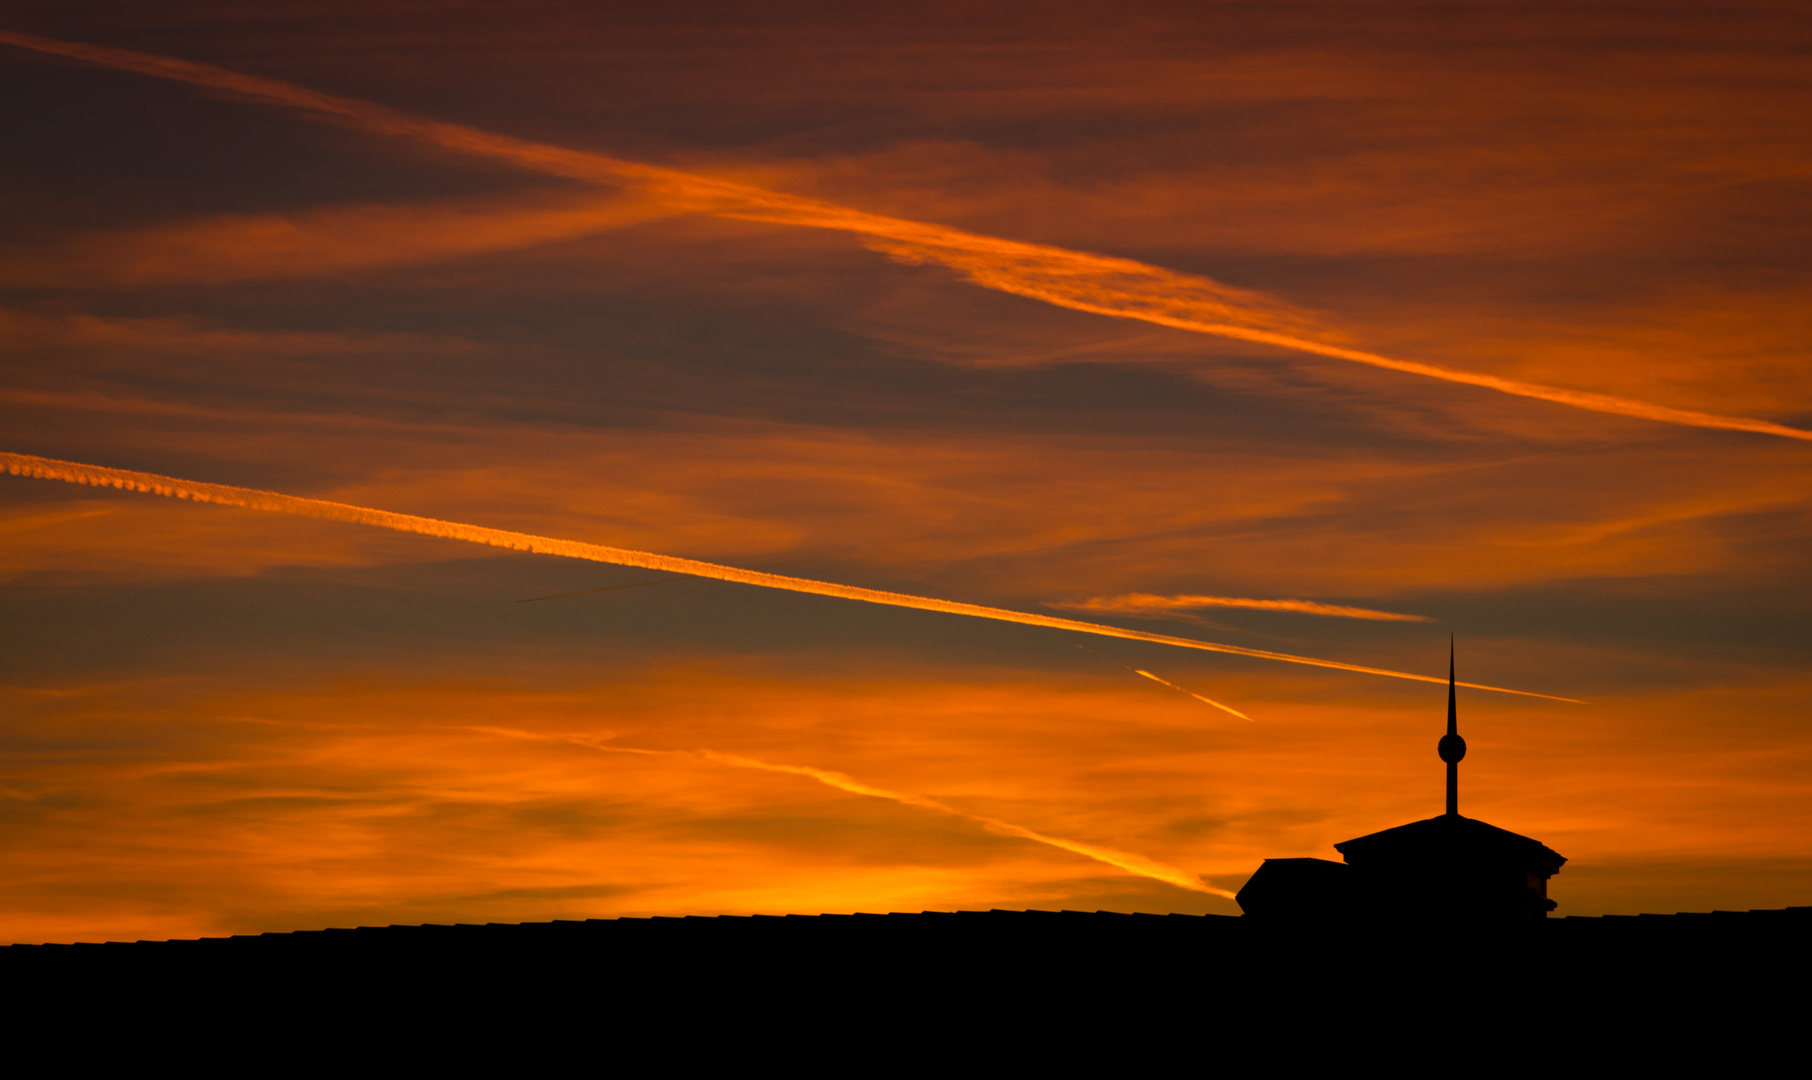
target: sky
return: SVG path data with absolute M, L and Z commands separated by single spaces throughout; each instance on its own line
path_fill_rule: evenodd
M 1792 3 L 923 3 L 887 11 L 821 3 L 16 1 L 0 24 L 0 432 L 0 845 L 0 939 L 20 942 L 154 939 L 340 926 L 672 915 L 1024 908 L 1237 914 L 1232 895 L 1265 857 L 1335 857 L 1333 843 L 1440 813 L 1448 640 L 1464 689 L 1461 812 L 1543 841 L 1570 860 L 1549 886 L 1560 916 L 1811 904 L 1812 258 L 1809 27 Z

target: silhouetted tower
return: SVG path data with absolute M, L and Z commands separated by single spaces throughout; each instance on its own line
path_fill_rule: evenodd
M 1443 815 L 1334 844 L 1344 863 L 1312 858 L 1267 859 L 1240 891 L 1237 899 L 1247 913 L 1268 920 L 1382 919 L 1470 925 L 1508 924 L 1544 917 L 1556 904 L 1546 896 L 1547 881 L 1567 860 L 1540 842 L 1458 814 L 1458 765 L 1467 748 L 1458 732 L 1454 648 L 1451 640 L 1446 734 L 1438 742 L 1439 755 L 1446 765 L 1446 807 Z
M 1438 744 L 1439 757 L 1446 763 L 1446 800 L 1445 813 L 1451 817 L 1458 817 L 1458 764 L 1466 754 L 1466 743 L 1457 731 L 1457 713 L 1454 650 L 1454 642 L 1450 635 L 1450 667 L 1447 712 L 1447 731 Z

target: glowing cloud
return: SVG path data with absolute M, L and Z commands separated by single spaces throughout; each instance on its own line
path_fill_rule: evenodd
M 1135 673 L 1139 675 L 1185 694 L 1197 700 L 1245 720 L 1252 721 L 1251 717 L 1229 706 L 1195 693 L 1142 669 L 1133 669 Z
M 0 283 L 39 286 L 69 284 L 158 284 L 182 281 L 222 282 L 271 276 L 306 277 L 518 248 L 620 229 L 674 214 L 669 210 L 631 196 L 585 192 L 584 197 L 547 195 L 486 204 L 344 206 L 293 213 L 234 215 L 126 232 L 82 236 L 62 251 L 39 257 L 12 258 L 0 270 Z
M 831 203 L 633 161 L 513 138 L 461 125 L 426 120 L 374 104 L 317 92 L 294 84 L 248 76 L 212 66 L 130 51 L 0 30 L 0 42 L 104 66 L 231 92 L 251 99 L 315 113 L 372 133 L 416 140 L 449 150 L 503 161 L 546 174 L 620 187 L 629 186 L 670 210 L 842 231 L 858 235 L 867 246 L 903 261 L 944 265 L 979 285 L 1077 310 L 1265 344 L 1599 412 L 1687 426 L 1744 431 L 1812 442 L 1812 432 L 1753 418 L 1730 417 L 1392 358 L 1339 344 L 1335 333 L 1275 299 L 1135 261 L 995 238 L 942 226 L 872 214 Z
M 1164 596 L 1144 593 L 1129 593 L 1071 602 L 1051 602 L 1044 606 L 1060 609 L 1140 616 L 1175 617 L 1177 612 L 1216 607 L 1291 612 L 1311 615 L 1384 621 L 1437 622 L 1429 617 L 1292 599 L 1256 599 L 1193 595 Z
M 1439 684 L 1446 679 L 1230 645 L 1198 641 L 992 607 L 830 583 L 720 565 L 696 560 L 508 531 L 282 494 L 0 451 L 0 464 L 13 475 L 148 493 L 168 497 L 365 525 L 498 547 L 619 565 L 624 565 L 817 595 L 1029 625 Z M 1575 699 L 1462 682 L 1467 687 L 1575 703 Z
M 1162 881 L 1180 888 L 1233 899 L 1235 894 L 1208 884 L 1196 875 L 1135 853 L 1049 836 L 1010 822 L 965 811 L 929 797 L 874 786 L 839 772 L 806 766 L 772 763 L 707 749 L 692 751 L 662 751 L 615 745 L 593 736 L 552 736 L 503 728 L 472 726 L 471 730 L 517 738 L 569 742 L 595 750 L 633 754 L 695 756 L 725 765 L 805 777 L 841 791 L 886 800 L 975 821 L 996 834 L 1031 840 L 1098 861 L 1135 875 Z

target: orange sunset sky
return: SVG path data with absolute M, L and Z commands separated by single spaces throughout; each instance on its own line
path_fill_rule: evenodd
M 1332 843 L 1441 811 L 1444 687 L 1391 675 L 1442 676 L 1451 633 L 1463 680 L 1547 697 L 1461 690 L 1462 812 L 1541 840 L 1571 859 L 1549 887 L 1562 915 L 1812 904 L 1812 672 L 1806 667 L 1812 554 L 1811 25 L 1797 3 L 1348 3 L 855 4 L 19 0 L 0 18 L 5 232 L 0 238 L 0 627 L 0 937 L 18 942 L 162 938 L 356 925 L 688 914 L 1033 908 L 1237 914 L 1231 896 L 1265 857 L 1333 856 Z M 634 551 L 1018 613 L 1044 625 L 672 574 Z M 299 497 L 289 502 L 133 479 L 112 469 Z M 512 551 L 467 526 L 574 542 Z M 424 530 L 308 499 L 458 523 Z

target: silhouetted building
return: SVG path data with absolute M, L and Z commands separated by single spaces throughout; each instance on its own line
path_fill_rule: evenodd
M 1547 881 L 1567 860 L 1543 843 L 1458 814 L 1458 765 L 1467 748 L 1458 732 L 1453 658 L 1451 650 L 1447 731 L 1438 744 L 1438 754 L 1447 765 L 1445 814 L 1334 844 L 1345 862 L 1309 858 L 1267 859 L 1237 895 L 1243 912 L 1268 920 L 1331 920 L 1390 917 L 1483 925 L 1516 923 L 1545 917 L 1557 905 L 1547 897 Z

